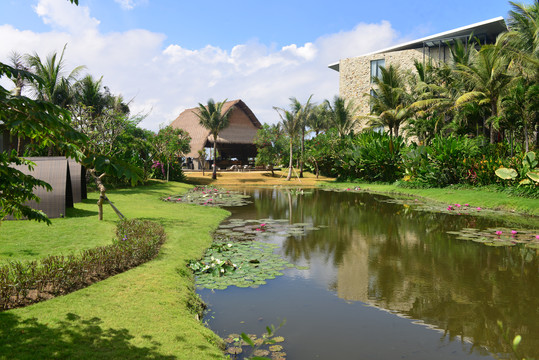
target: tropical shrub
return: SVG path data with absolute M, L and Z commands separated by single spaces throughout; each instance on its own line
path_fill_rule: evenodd
M 464 179 L 470 176 L 469 170 L 466 165 L 466 159 L 475 158 L 479 153 L 479 149 L 476 141 L 465 137 L 451 137 L 436 136 L 428 146 L 413 146 L 409 148 L 403 156 L 403 161 L 406 174 L 405 180 L 417 185 L 425 187 L 444 187 L 453 184 L 459 183 Z
M 153 222 L 134 219 L 121 221 L 118 225 L 116 233 L 116 238 L 111 245 L 99 247 L 82 251 L 78 254 L 62 255 L 52 255 L 38 261 L 12 262 L 0 266 L 0 309 L 7 309 L 23 306 L 68 293 L 85 287 L 91 284 L 139 265 L 150 260 L 156 256 L 166 237 L 164 230 L 161 225 Z
M 367 181 L 393 182 L 403 177 L 403 168 L 402 164 L 401 151 L 405 146 L 405 142 L 401 136 L 391 137 L 388 134 L 369 131 L 360 134 L 356 137 L 351 149 L 348 152 L 350 169 L 350 173 L 356 178 Z

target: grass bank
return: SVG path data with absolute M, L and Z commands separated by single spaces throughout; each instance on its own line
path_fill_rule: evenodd
M 371 192 L 392 195 L 416 197 L 420 197 L 432 201 L 447 204 L 453 204 L 458 203 L 463 204 L 467 203 L 479 207 L 487 209 L 500 210 L 500 216 L 510 218 L 516 221 L 520 220 L 538 227 L 539 219 L 534 218 L 539 216 L 539 200 L 535 199 L 513 196 L 485 188 L 469 189 L 457 189 L 449 187 L 445 188 L 415 189 L 405 188 L 387 184 L 354 183 L 346 182 L 328 182 L 320 185 L 324 187 L 341 188 L 353 188 L 358 186 L 363 190 Z M 521 215 L 527 215 L 523 219 Z
M 200 257 L 211 242 L 211 231 L 229 214 L 222 209 L 163 202 L 158 197 L 185 192 L 191 186 L 177 183 L 168 183 L 111 191 L 108 196 L 128 218 L 139 218 L 157 221 L 165 227 L 168 237 L 157 258 L 138 267 L 73 293 L 27 307 L 0 313 L 0 359 L 66 358 L 73 359 L 222 359 L 223 355 L 218 347 L 219 339 L 196 319 L 194 307 L 198 305 L 194 291 L 192 274 L 184 266 L 187 260 Z M 54 219 L 52 226 L 23 222 L 5 222 L 0 229 L 0 251 L 4 259 L 25 259 L 38 258 L 44 255 L 67 253 L 76 249 L 110 243 L 115 229 L 116 216 L 110 207 L 106 206 L 104 222 L 98 222 L 96 208 L 97 194 L 90 194 L 88 201 L 76 205 L 75 216 L 64 219 Z

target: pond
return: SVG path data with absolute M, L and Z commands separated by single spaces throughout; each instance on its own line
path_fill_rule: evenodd
M 287 359 L 476 359 L 511 358 L 511 348 L 503 338 L 498 322 L 502 322 L 511 340 L 516 333 L 524 337 L 518 349 L 523 356 L 539 358 L 539 262 L 536 249 L 521 246 L 493 247 L 471 241 L 462 240 L 447 232 L 468 228 L 480 229 L 512 226 L 482 217 L 439 212 L 417 211 L 407 204 L 393 202 L 388 197 L 359 192 L 336 192 L 310 189 L 302 194 L 296 191 L 272 189 L 254 189 L 244 191 L 252 197 L 253 202 L 247 206 L 228 208 L 232 213 L 231 219 L 288 219 L 290 223 L 309 223 L 320 228 L 301 235 L 262 237 L 263 241 L 277 244 L 275 252 L 288 261 L 300 267 L 283 270 L 283 274 L 257 288 L 239 288 L 232 285 L 224 290 L 199 289 L 198 293 L 210 308 L 204 319 L 210 328 L 223 338 L 232 333 L 262 334 L 268 324 L 279 325 L 284 318 L 287 323 L 277 331 L 286 340 L 282 343 Z

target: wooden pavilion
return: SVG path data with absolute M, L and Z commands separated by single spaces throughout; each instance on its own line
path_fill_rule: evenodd
M 232 165 L 244 166 L 249 164 L 249 160 L 255 157 L 257 153 L 257 149 L 253 142 L 258 130 L 262 127 L 258 119 L 242 100 L 233 100 L 225 103 L 222 110 L 226 112 L 229 108 L 233 107 L 229 117 L 230 125 L 225 129 L 220 132 L 217 138 L 217 148 L 219 155 L 217 162 L 217 166 L 221 168 L 226 168 Z M 184 111 L 170 124 L 174 128 L 180 128 L 188 132 L 191 138 L 190 144 L 191 150 L 186 156 L 189 164 L 189 157 L 193 162 L 194 168 L 201 169 L 198 151 L 213 146 L 214 139 L 209 130 L 200 125 L 198 116 L 196 114 L 199 108 L 192 108 Z

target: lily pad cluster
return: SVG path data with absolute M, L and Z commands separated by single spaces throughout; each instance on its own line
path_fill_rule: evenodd
M 225 289 L 229 286 L 246 287 L 257 287 L 265 284 L 267 279 L 273 279 L 277 276 L 283 275 L 282 270 L 289 268 L 305 269 L 302 267 L 297 267 L 285 260 L 279 254 L 274 254 L 274 250 L 278 245 L 255 240 L 270 236 L 303 236 L 308 231 L 320 229 L 309 223 L 297 223 L 291 224 L 285 219 L 262 219 L 256 220 L 232 219 L 222 225 L 215 231 L 214 243 L 207 251 L 203 259 L 192 261 L 187 265 L 195 272 L 197 286 L 201 288 L 216 289 Z
M 281 270 L 294 267 L 294 266 L 273 252 L 277 245 L 259 242 L 238 242 L 212 246 L 211 250 L 200 260 L 189 263 L 188 265 L 194 272 L 196 276 L 196 285 L 201 288 L 225 290 L 228 286 L 246 287 L 250 287 L 254 288 L 266 284 L 266 280 L 271 279 L 283 274 Z M 215 251 L 216 246 L 221 248 L 218 252 Z
M 186 194 L 180 195 L 171 195 L 161 199 L 168 202 L 196 204 L 206 206 L 220 206 L 224 207 L 235 206 L 243 206 L 250 203 L 248 195 L 244 195 L 237 192 L 209 186 L 198 186 L 189 190 Z
M 474 241 L 475 242 L 482 243 L 489 246 L 514 246 L 518 244 L 522 244 L 526 247 L 535 249 L 539 249 L 539 230 L 534 230 L 499 228 L 490 228 L 482 230 L 474 228 L 465 228 L 459 231 L 447 231 L 451 234 L 457 235 L 457 239 Z
M 286 355 L 283 346 L 278 343 L 284 342 L 284 337 L 280 336 L 265 336 L 258 337 L 254 334 L 241 334 L 241 335 L 237 334 L 230 334 L 224 339 L 226 346 L 226 353 L 230 355 L 232 359 L 236 359 L 239 360 L 251 358 L 251 356 L 258 358 L 265 358 L 275 360 L 286 360 Z
M 290 224 L 288 219 L 267 219 L 254 220 L 234 219 L 220 225 L 215 234 L 216 239 L 226 239 L 229 241 L 249 241 L 277 235 L 286 237 L 289 236 L 304 236 L 308 231 L 319 230 L 322 226 L 315 227 L 312 223 L 296 223 Z

